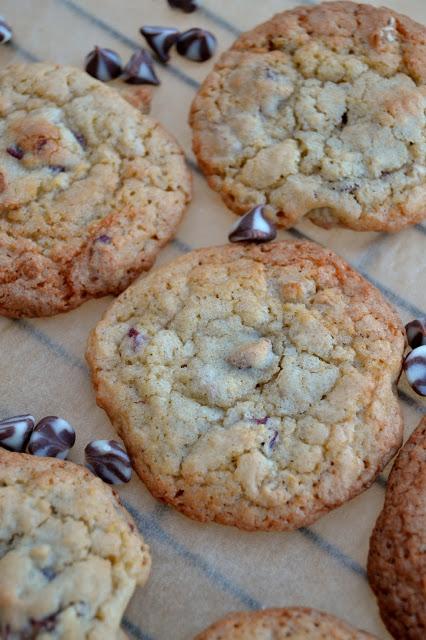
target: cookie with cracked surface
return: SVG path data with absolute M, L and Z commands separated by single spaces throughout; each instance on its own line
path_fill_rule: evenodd
M 119 293 L 142 271 L 150 268 L 159 250 L 174 233 L 190 196 L 190 176 L 181 150 L 171 136 L 158 124 L 129 104 L 116 92 L 78 69 L 41 63 L 13 65 L 0 72 L 0 128 L 2 144 L 0 151 L 0 313 L 12 317 L 50 315 L 76 307 L 88 298 Z
M 426 28 L 391 10 L 347 2 L 332 2 L 286 11 L 238 38 L 232 48 L 223 55 L 203 84 L 193 103 L 190 118 L 194 133 L 194 151 L 211 187 L 220 192 L 227 205 L 240 215 L 253 206 L 265 204 L 269 215 L 281 226 L 289 228 L 305 216 L 326 229 L 337 224 L 357 230 L 395 231 L 424 219 L 426 208 L 426 70 Z
M 118 298 L 90 336 L 87 355 L 99 403 L 107 412 L 124 441 L 135 468 L 153 494 L 201 522 L 211 520 L 251 530 L 262 529 L 288 530 L 303 526 L 367 488 L 401 444 L 402 424 L 398 403 L 392 387 L 400 369 L 404 345 L 403 325 L 378 291 L 333 253 L 310 243 L 277 242 L 261 246 L 235 245 L 194 251 L 139 280 Z
M 136 586 L 146 583 L 150 567 L 150 555 L 129 514 L 121 505 L 117 494 L 83 467 L 70 462 L 13 453 L 0 449 L 0 637 L 10 640 L 42 638 L 46 640 L 60 638 L 116 640 L 124 610 Z
M 426 418 L 424 418 L 400 452 L 390 475 L 383 509 L 378 519 L 370 541 L 370 547 L 368 563 L 368 573 L 370 584 L 376 595 L 383 621 L 392 635 L 400 640 L 424 640 L 426 633 L 426 437 Z
M 262 640 L 269 638 L 276 640 L 298 640 L 302 638 L 306 640 L 374 640 L 374 636 L 355 629 L 335 616 L 309 608 L 293 607 L 282 609 L 269 609 L 257 611 L 233 613 L 218 621 L 197 636 L 194 640 Z

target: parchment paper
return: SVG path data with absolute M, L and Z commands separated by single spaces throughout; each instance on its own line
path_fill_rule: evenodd
M 126 614 L 123 627 L 129 637 L 146 640 L 190 640 L 195 633 L 229 611 L 270 606 L 305 605 L 327 610 L 384 639 L 389 638 L 380 620 L 374 598 L 366 582 L 365 567 L 370 532 L 384 500 L 384 478 L 355 500 L 325 517 L 312 527 L 291 534 L 273 533 L 247 533 L 218 525 L 200 525 L 157 503 L 135 476 L 129 485 L 119 490 L 151 547 L 153 558 L 152 575 L 146 587 L 137 591 Z M 220 51 L 229 46 L 239 31 L 248 29 L 277 12 L 299 4 L 288 0 L 205 0 L 202 9 L 189 15 L 169 9 L 166 0 L 0 0 L 0 11 L 14 27 L 14 44 L 0 47 L 0 66 L 16 60 L 46 60 L 81 66 L 85 54 L 96 44 L 117 50 L 125 60 L 143 41 L 137 30 L 144 24 L 172 25 L 184 30 L 197 25 L 212 30 L 218 38 Z M 84 359 L 87 334 L 110 303 L 110 298 L 89 302 L 73 312 L 46 319 L 12 321 L 0 318 L 0 409 L 2 417 L 29 412 L 39 417 L 54 414 L 63 416 L 75 426 L 79 437 L 70 458 L 81 463 L 84 445 L 92 439 L 115 435 L 106 415 L 96 406 Z M 375 283 L 397 308 L 404 321 L 426 314 L 426 224 L 392 235 L 346 231 L 323 231 L 308 222 L 298 225 L 299 232 L 339 253 Z M 190 129 L 187 124 L 188 109 L 197 85 L 211 68 L 213 61 L 198 65 L 176 55 L 168 68 L 157 68 L 163 85 L 154 92 L 152 114 L 174 133 L 192 161 Z M 229 228 L 236 218 L 207 186 L 202 176 L 194 170 L 194 199 L 178 233 L 178 240 L 163 251 L 157 263 L 167 262 L 187 248 L 226 243 Z M 401 381 L 401 400 L 408 436 L 426 410 L 425 403 Z M 426 2 L 422 0 L 387 0 L 387 5 L 426 23 Z M 292 236 L 282 231 L 283 238 Z

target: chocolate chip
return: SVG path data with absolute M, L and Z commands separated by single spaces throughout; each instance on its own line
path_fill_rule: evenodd
M 232 228 L 228 237 L 231 242 L 250 242 L 259 243 L 271 241 L 276 237 L 277 231 L 273 222 L 268 219 L 265 215 L 263 206 L 257 206 L 244 215 Z
M 24 155 L 24 151 L 22 149 L 19 145 L 14 145 L 13 146 L 9 146 L 6 150 L 8 154 L 17 159 L 20 160 L 22 159 Z
M 198 8 L 198 4 L 196 0 L 168 0 L 168 3 L 171 8 L 175 8 L 180 9 L 186 13 L 192 13 Z
M 85 449 L 85 454 L 86 464 L 89 469 L 107 483 L 114 484 L 129 482 L 131 475 L 131 464 L 130 459 L 126 451 L 122 445 L 116 441 L 112 440 L 96 440 L 89 443 Z
M 421 345 L 409 353 L 406 357 L 403 364 L 403 369 L 405 370 L 407 381 L 416 393 L 423 396 L 426 396 L 426 345 Z
M 109 236 L 105 234 L 103 234 L 96 238 L 96 241 L 98 241 L 104 244 L 111 244 L 112 238 Z
M 85 149 L 87 148 L 87 143 L 85 138 L 84 135 L 75 131 L 72 131 L 73 134 L 75 138 L 82 148 Z
M 74 428 L 65 420 L 56 416 L 47 416 L 38 422 L 31 435 L 28 447 L 29 453 L 38 456 L 45 456 L 66 459 L 70 449 L 74 445 L 76 436 Z
M 32 432 L 34 428 L 35 421 L 33 415 L 26 414 L 3 419 L 5 420 L 0 421 L 0 446 L 14 452 L 24 452 L 26 448 Z
M 99 80 L 105 82 L 118 77 L 122 72 L 122 62 L 120 56 L 114 51 L 107 48 L 103 48 L 97 46 L 86 56 L 85 63 L 85 69 L 87 73 Z
M 254 419 L 255 423 L 259 425 L 265 425 L 267 422 L 269 418 L 269 416 L 264 416 L 264 417 L 259 419 L 257 418 Z
M 408 343 L 410 347 L 414 349 L 418 347 L 426 344 L 426 317 L 424 318 L 416 319 L 408 323 L 405 327 L 407 338 Z
M 4 44 L 11 40 L 13 34 L 12 29 L 2 16 L 0 16 L 0 44 Z
M 43 575 L 49 582 L 53 581 L 57 574 L 56 573 L 53 569 L 48 567 L 43 567 L 45 568 L 41 568 L 40 570 Z
M 348 122 L 348 113 L 349 112 L 345 111 L 342 116 L 341 121 L 342 126 L 346 126 Z
M 133 54 L 123 70 L 123 79 L 126 83 L 133 84 L 144 84 L 159 85 L 160 81 L 155 72 L 151 55 L 144 49 L 140 49 Z
M 145 26 L 140 29 L 140 33 L 144 36 L 148 44 L 156 54 L 160 61 L 164 63 L 170 59 L 169 52 L 170 50 L 176 42 L 180 33 L 177 29 L 173 28 L 157 26 Z
M 270 435 L 267 441 L 263 443 L 263 450 L 265 454 L 265 455 L 270 456 L 272 453 L 278 441 L 279 436 L 279 432 L 275 429 L 273 429 L 270 433 Z
M 65 167 L 61 165 L 49 165 L 49 169 L 51 172 L 52 173 L 56 175 L 57 174 L 62 173 L 66 171 L 66 167 Z
M 216 51 L 217 41 L 215 37 L 211 32 L 197 28 L 193 28 L 181 34 L 177 40 L 177 50 L 179 54 L 193 61 L 200 62 L 206 61 L 212 57 Z

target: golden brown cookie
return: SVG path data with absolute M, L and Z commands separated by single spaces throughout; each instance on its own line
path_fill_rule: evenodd
M 194 132 L 194 151 L 211 187 L 220 193 L 227 205 L 239 215 L 261 203 L 280 226 L 290 227 L 306 216 L 321 227 L 340 225 L 358 230 L 395 231 L 424 219 L 426 210 L 426 116 L 426 28 L 389 9 L 348 2 L 330 2 L 286 11 L 238 38 L 232 48 L 223 55 L 203 84 L 193 104 L 190 119 Z
M 295 607 L 284 609 L 272 609 L 250 612 L 233 613 L 215 623 L 197 636 L 194 640 L 303 640 L 375 640 L 372 635 L 355 629 L 337 617 L 312 609 Z
M 290 530 L 307 524 L 366 489 L 401 444 L 402 422 L 393 386 L 401 366 L 404 338 L 401 322 L 379 292 L 335 254 L 310 243 L 279 242 L 257 246 L 231 245 L 195 251 L 155 271 L 126 290 L 109 309 L 90 337 L 87 354 L 99 405 L 105 409 L 125 442 L 136 470 L 154 495 L 201 522 L 211 520 L 251 530 L 260 529 Z
M 381 615 L 390 633 L 399 640 L 424 640 L 426 636 L 426 418 L 424 418 L 400 452 L 392 470 L 387 487 L 384 507 L 378 519 L 371 538 L 368 565 L 368 573 L 370 584 L 377 597 Z
M 94 640 L 117 640 L 122 616 L 136 586 L 146 583 L 150 567 L 150 555 L 130 516 L 122 506 L 115 492 L 83 467 L 70 462 L 13 453 L 0 449 L 0 637 L 12 640 L 35 638 L 46 640 L 58 638 L 90 638 Z
M 0 152 L 0 313 L 12 317 L 50 315 L 76 307 L 88 298 L 119 293 L 142 271 L 150 268 L 159 250 L 173 235 L 190 197 L 191 181 L 181 149 L 162 127 L 126 102 L 118 93 L 77 69 L 42 63 L 13 65 L 0 72 L 0 130 L 2 145 Z

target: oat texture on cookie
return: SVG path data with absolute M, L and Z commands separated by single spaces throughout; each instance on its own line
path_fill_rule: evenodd
M 203 249 L 187 255 L 154 272 L 122 293 L 92 333 L 87 353 L 99 404 L 105 408 L 124 441 L 134 466 L 154 495 L 162 498 L 191 517 L 204 521 L 212 520 L 249 529 L 291 529 L 302 526 L 366 488 L 401 444 L 402 426 L 398 403 L 392 387 L 399 372 L 404 347 L 403 326 L 379 292 L 334 254 L 309 243 L 278 243 L 259 246 L 232 246 Z
M 374 640 L 374 636 L 355 629 L 339 619 L 329 614 L 312 609 L 297 607 L 282 609 L 267 609 L 260 611 L 233 613 L 215 623 L 197 636 L 194 640 L 264 640 L 268 639 L 281 640 Z
M 116 92 L 77 69 L 46 64 L 21 64 L 8 67 L 0 73 L 0 132 L 2 144 L 0 151 L 0 313 L 11 316 L 49 315 L 75 307 L 88 298 L 120 292 L 142 271 L 150 268 L 158 251 L 174 233 L 190 196 L 190 178 L 181 150 L 171 136 L 157 123 L 134 108 Z
M 288 228 L 305 216 L 324 228 L 340 225 L 358 230 L 396 231 L 425 217 L 426 205 L 426 87 L 426 28 L 390 10 L 349 2 L 332 2 L 302 7 L 276 15 L 268 22 L 241 36 L 221 58 L 202 86 L 193 104 L 190 118 L 194 133 L 194 150 L 212 188 L 220 192 L 227 205 L 240 215 L 253 206 L 263 204 L 278 224 Z
M 0 637 L 15 640 L 42 638 L 48 640 L 63 638 L 102 640 L 114 640 L 118 637 L 122 615 L 136 586 L 145 584 L 150 568 L 150 555 L 130 516 L 121 505 L 115 493 L 104 483 L 82 467 L 68 462 L 8 452 L 0 449 Z

